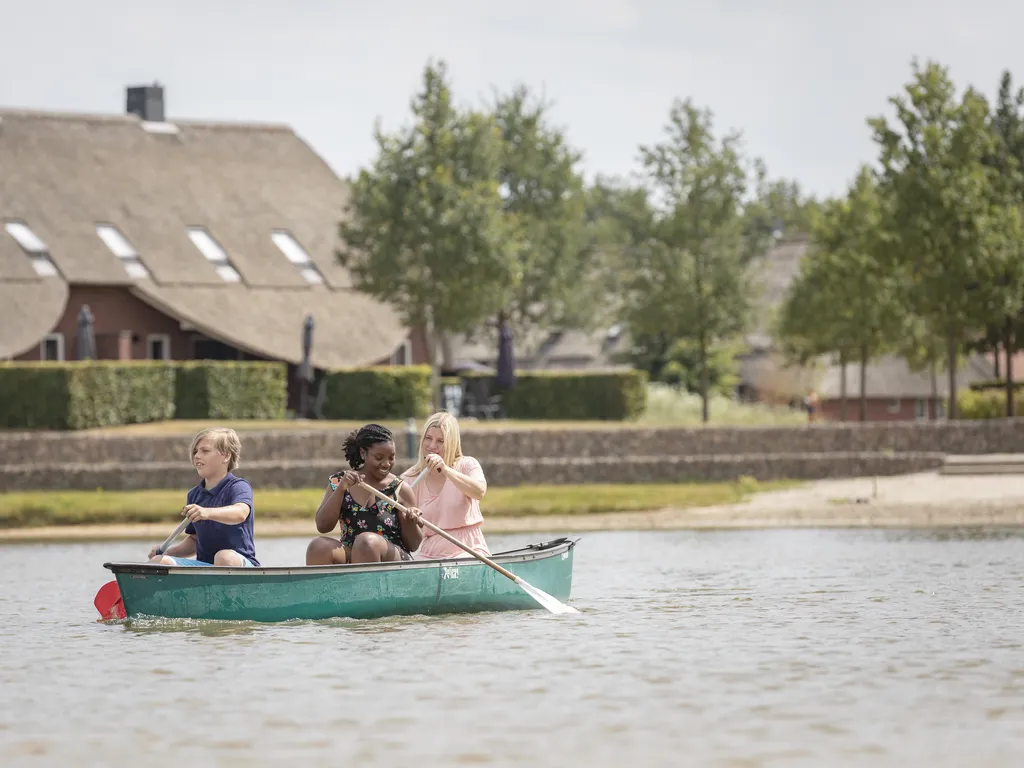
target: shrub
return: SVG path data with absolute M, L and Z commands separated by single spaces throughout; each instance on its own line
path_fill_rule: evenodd
M 994 379 L 996 380 L 985 380 L 973 382 L 969 386 L 970 390 L 975 391 L 1001 391 L 1005 392 L 1006 382 L 1003 380 Z M 1024 389 L 1024 382 L 1018 381 L 1014 381 L 1014 391 Z
M 176 406 L 175 417 L 179 419 L 254 419 L 261 420 L 280 419 L 284 417 L 287 404 L 287 367 L 284 363 L 239 361 L 188 361 L 175 364 L 177 369 L 174 398 Z
M 645 413 L 647 402 L 647 373 L 636 370 L 610 372 L 577 372 L 531 371 L 517 374 L 517 386 L 502 395 L 502 405 L 505 416 L 511 419 L 556 420 L 636 420 Z
M 1005 392 L 992 389 L 977 391 L 970 389 L 958 393 L 957 401 L 959 414 L 959 418 L 966 420 L 998 419 L 1006 417 L 1006 401 Z M 1024 392 L 1014 399 L 1014 416 L 1024 415 L 1024 404 L 1020 401 L 1024 400 Z
M 324 406 L 324 417 L 328 419 L 375 420 L 421 418 L 429 415 L 431 403 L 429 366 L 398 366 L 355 369 L 342 369 L 329 371 L 326 375 L 326 396 Z
M 174 416 L 175 371 L 172 364 L 160 361 L 85 361 L 70 363 L 43 362 L 0 364 L 0 422 L 5 428 L 80 429 L 164 420 Z

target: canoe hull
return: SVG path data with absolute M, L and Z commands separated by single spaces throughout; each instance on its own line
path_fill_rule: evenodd
M 513 582 L 477 560 L 468 558 L 359 565 L 249 568 L 178 567 L 146 564 L 108 563 L 104 565 L 115 574 L 128 618 L 147 616 L 169 618 L 271 622 L 306 619 L 345 618 L 367 619 L 401 615 L 427 615 L 489 611 L 536 609 L 540 606 Z M 492 559 L 529 583 L 565 602 L 571 594 L 574 540 L 561 539 L 494 555 Z

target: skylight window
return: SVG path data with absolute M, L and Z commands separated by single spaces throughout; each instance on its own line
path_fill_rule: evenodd
M 206 230 L 200 227 L 189 227 L 187 231 L 190 238 L 197 248 L 215 268 L 218 275 L 224 282 L 236 283 L 241 281 L 241 276 L 231 263 L 226 252 L 212 237 Z
M 97 233 L 114 255 L 121 259 L 138 258 L 138 253 L 117 229 L 110 225 L 103 224 L 96 227 Z
M 48 253 L 48 248 L 38 236 L 26 225 L 20 222 L 6 222 L 5 227 L 6 231 L 16 240 L 23 249 L 31 254 L 44 254 Z
M 236 283 L 241 281 L 241 276 L 232 266 L 225 264 L 217 267 L 216 270 L 217 274 L 226 282 Z
M 298 265 L 304 265 L 309 264 L 311 260 L 308 254 L 296 240 L 287 232 L 278 230 L 273 232 L 271 236 L 273 241 L 291 263 Z
M 193 243 L 197 247 L 207 260 L 216 265 L 229 265 L 229 260 L 227 254 L 223 249 L 209 234 L 205 229 L 191 226 L 188 230 L 188 234 Z
M 310 284 L 324 284 L 324 277 L 314 265 L 309 255 L 289 232 L 281 230 L 274 230 L 271 235 L 272 240 L 290 262 L 295 265 L 301 267 L 300 273 L 305 281 Z
M 313 267 L 309 267 L 301 270 L 301 274 L 308 284 L 323 284 L 324 280 L 319 271 Z
M 128 275 L 134 279 L 150 278 L 150 273 L 141 260 L 137 251 L 119 231 L 111 225 L 105 224 L 96 225 L 97 233 L 114 255 L 120 259 Z
M 58 272 L 50 257 L 47 245 L 23 222 L 10 221 L 5 223 L 5 230 L 25 251 L 29 257 L 33 268 L 37 275 L 44 277 L 58 276 Z

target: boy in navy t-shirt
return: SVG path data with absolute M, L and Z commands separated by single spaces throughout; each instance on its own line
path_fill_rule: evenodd
M 255 551 L 253 517 L 254 513 L 253 492 L 250 483 L 231 473 L 238 467 L 241 450 L 240 440 L 234 430 L 217 427 L 201 430 L 192 441 L 190 458 L 201 479 L 200 483 L 189 491 L 182 514 L 191 521 L 185 529 L 186 538 L 158 556 L 155 546 L 149 553 L 151 563 L 182 566 L 225 566 L 246 567 L 259 566 Z

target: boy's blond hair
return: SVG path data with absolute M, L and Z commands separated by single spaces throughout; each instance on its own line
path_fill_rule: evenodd
M 197 433 L 192 442 L 189 457 L 191 463 L 194 459 L 200 439 L 210 437 L 214 448 L 217 452 L 229 455 L 228 472 L 234 471 L 240 465 L 241 445 L 240 440 L 237 434 L 233 429 L 220 427 L 212 427 L 204 429 Z

